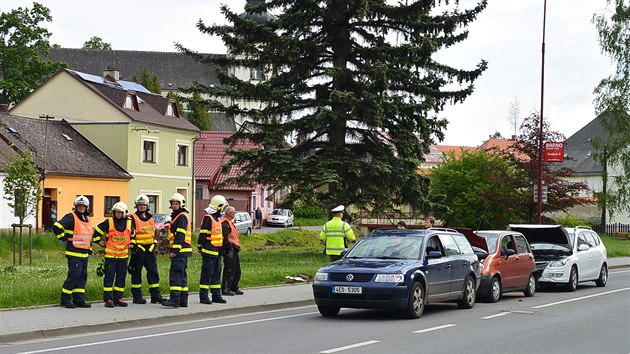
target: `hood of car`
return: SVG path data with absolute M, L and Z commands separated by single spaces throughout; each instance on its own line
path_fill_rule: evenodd
M 418 262 L 417 260 L 413 261 L 407 260 L 391 260 L 369 259 L 342 259 L 342 260 L 335 262 L 320 268 L 320 271 L 331 272 L 342 272 L 365 273 L 367 272 L 372 273 L 376 272 L 391 273 L 399 271 L 411 262 Z
M 570 248 L 570 242 L 568 234 L 564 228 L 560 225 L 513 224 L 509 225 L 509 230 L 513 230 L 522 233 L 530 244 L 552 244 L 561 245 Z

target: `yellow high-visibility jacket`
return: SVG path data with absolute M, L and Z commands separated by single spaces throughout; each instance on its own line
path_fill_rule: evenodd
M 348 241 L 355 241 L 355 236 L 350 225 L 339 218 L 335 216 L 329 221 L 325 223 L 320 234 L 320 238 L 326 243 L 326 255 L 341 255 L 345 248 L 345 244 L 344 239 L 348 238 Z

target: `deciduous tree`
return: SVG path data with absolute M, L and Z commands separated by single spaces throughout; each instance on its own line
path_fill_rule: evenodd
M 104 42 L 101 38 L 97 36 L 92 36 L 89 40 L 85 42 L 82 48 L 82 49 L 95 50 L 111 51 L 112 47 L 110 43 Z
M 6 168 L 6 176 L 4 180 L 4 198 L 8 200 L 8 205 L 14 209 L 15 215 L 19 220 L 19 225 L 23 224 L 24 219 L 33 214 L 41 195 L 39 187 L 39 178 L 40 174 L 33 160 L 32 152 L 24 152 L 11 155 L 9 164 Z

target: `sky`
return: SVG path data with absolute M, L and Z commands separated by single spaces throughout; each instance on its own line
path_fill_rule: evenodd
M 461 69 L 473 69 L 482 59 L 488 61 L 488 68 L 475 84 L 475 92 L 462 103 L 447 107 L 440 115 L 449 121 L 442 144 L 477 146 L 497 131 L 507 138 L 514 134 L 514 129 L 509 120 L 511 104 L 518 102 L 521 118 L 541 110 L 541 54 L 543 27 L 543 0 L 490 0 L 488 6 L 468 28 L 469 38 L 435 55 L 436 60 Z M 243 12 L 244 0 L 40 0 L 51 12 L 52 22 L 41 24 L 51 32 L 50 42 L 66 48 L 79 48 L 93 36 L 99 36 L 116 50 L 175 51 L 175 41 L 201 53 L 226 53 L 221 40 L 201 34 L 195 26 L 200 19 L 207 24 L 226 22 L 218 7 L 224 3 L 237 13 Z M 593 14 L 608 14 L 606 0 L 547 0 L 547 6 L 543 113 L 551 129 L 569 137 L 595 118 L 593 103 L 593 90 L 600 80 L 614 72 L 610 59 L 600 52 L 595 28 L 591 21 Z M 32 7 L 32 1 L 1 0 L 0 10 L 6 12 L 18 7 Z M 462 7 L 471 7 L 474 0 L 459 0 Z

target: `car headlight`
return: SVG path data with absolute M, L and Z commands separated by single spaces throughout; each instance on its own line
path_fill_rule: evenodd
M 315 281 L 327 281 L 328 279 L 328 273 L 323 273 L 317 272 L 315 275 Z
M 377 274 L 375 280 L 375 282 L 379 282 L 396 283 L 404 282 L 404 275 L 402 274 Z
M 552 261 L 548 264 L 548 267 L 563 267 L 567 264 L 568 260 L 568 258 L 563 258 L 563 259 Z

